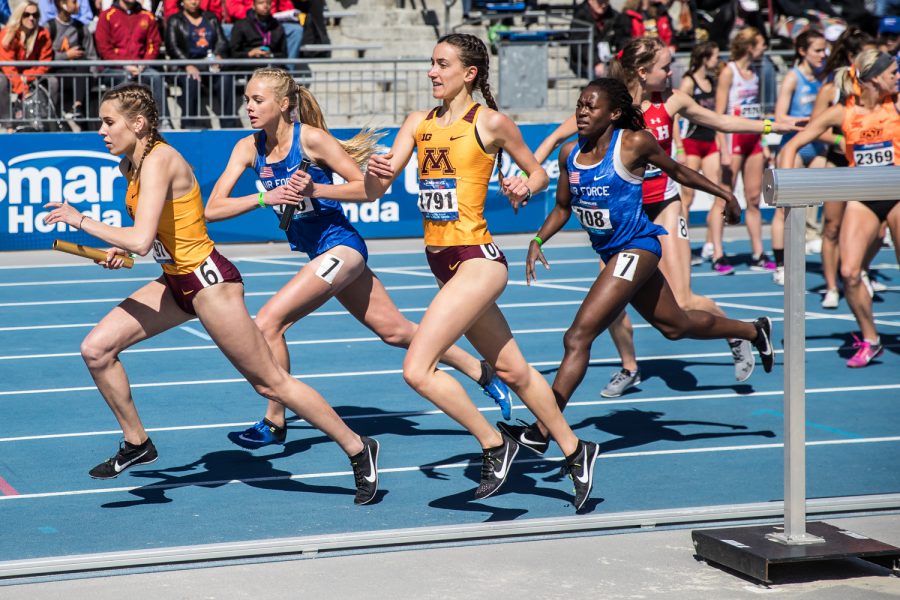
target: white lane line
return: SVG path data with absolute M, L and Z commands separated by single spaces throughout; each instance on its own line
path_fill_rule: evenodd
M 221 379 L 187 380 L 182 381 L 162 382 L 132 383 L 130 388 L 147 388 L 198 385 L 242 383 L 246 383 L 245 378 L 225 378 Z M 380 370 L 325 373 L 291 374 L 296 378 L 301 380 L 401 374 L 403 369 L 386 369 Z M 75 392 L 96 390 L 95 386 L 79 386 L 73 387 L 0 391 L 0 396 L 8 396 Z M 699 359 L 719 357 L 730 357 L 730 353 L 697 353 L 693 354 L 666 355 L 642 357 L 641 361 L 684 359 Z M 595 359 L 589 360 L 589 365 L 596 365 L 609 364 L 618 365 L 622 360 L 618 357 L 613 358 Z M 530 363 L 534 368 L 549 367 L 559 367 L 559 361 L 539 361 Z M 835 352 L 839 347 L 829 347 L 807 349 L 807 352 Z M 443 370 L 452 371 L 450 367 L 439 367 Z M 775 354 L 782 354 L 783 350 L 776 350 Z
M 336 471 L 256 478 L 211 480 L 194 480 L 182 483 L 162 483 L 139 486 L 127 486 L 112 488 L 102 488 L 23 494 L 12 496 L 0 496 L 0 501 L 9 502 L 36 499 L 111 493 L 126 493 L 138 490 L 169 490 L 185 487 L 248 484 L 277 481 L 315 479 L 338 477 L 350 477 L 352 471 Z M 624 452 L 613 452 L 599 455 L 601 459 L 615 459 L 689 454 L 781 449 L 782 443 L 690 448 L 667 450 Z M 900 436 L 888 437 L 827 440 L 807 442 L 806 447 L 819 447 L 835 445 L 893 443 L 900 441 Z M 392 473 L 404 473 L 425 470 L 439 470 L 462 469 L 477 463 L 477 458 L 470 462 L 440 464 L 428 467 L 414 466 L 383 468 L 378 469 L 381 475 Z M 561 462 L 563 457 L 531 458 L 517 461 L 516 463 Z
M 210 336 L 203 332 L 188 326 L 181 326 L 180 329 L 188 333 L 196 336 L 200 338 L 208 341 L 212 341 L 212 338 Z
M 744 403 L 750 398 L 780 397 L 784 393 L 780 390 L 772 390 L 740 394 L 733 392 L 698 394 L 691 395 L 680 393 L 676 395 L 641 398 L 629 397 L 605 400 L 569 402 L 568 407 L 585 407 L 648 404 L 666 402 L 692 402 L 706 400 L 733 400 Z M 35 441 L 67 438 L 112 435 L 121 437 L 121 430 L 103 430 L 97 431 L 34 435 L 0 438 L 0 443 L 8 442 Z M 857 386 L 833 388 L 807 389 L 806 395 L 843 394 L 854 392 L 880 392 L 891 389 L 900 389 L 900 384 Z M 383 418 L 412 418 L 426 416 L 444 415 L 442 411 L 435 409 L 429 410 L 349 415 L 342 416 L 343 420 L 359 420 Z M 213 429 L 230 429 L 248 427 L 255 422 L 224 423 L 147 428 L 149 433 Z M 482 406 L 477 408 L 481 412 L 496 412 L 501 410 L 497 407 Z M 289 425 L 304 425 L 303 419 L 294 419 Z M 894 402 L 893 397 L 881 396 L 876 398 Z M 528 410 L 520 405 L 515 405 L 512 410 Z

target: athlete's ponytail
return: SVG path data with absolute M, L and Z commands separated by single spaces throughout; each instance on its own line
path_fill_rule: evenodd
M 488 107 L 494 110 L 499 110 L 490 88 L 489 79 L 489 53 L 483 41 L 474 35 L 454 33 L 445 35 L 438 39 L 438 44 L 445 43 L 454 47 L 464 67 L 476 67 L 476 75 L 471 87 L 477 88 L 483 97 Z M 502 181 L 502 172 L 500 172 L 502 153 L 502 149 L 497 152 L 497 164 L 499 176 Z
M 267 67 L 255 70 L 250 80 L 260 78 L 267 80 L 278 98 L 287 98 L 289 103 L 288 111 L 292 116 L 295 110 L 300 122 L 321 129 L 330 134 L 321 107 L 312 93 L 306 88 L 297 84 L 292 75 L 283 69 Z M 369 158 L 376 151 L 379 140 L 384 137 L 385 132 L 377 131 L 370 128 L 365 128 L 348 140 L 337 140 L 354 161 L 361 166 L 365 165 Z
M 627 129 L 633 131 L 639 131 L 645 129 L 645 121 L 640 107 L 634 104 L 632 97 L 624 83 L 617 79 L 609 78 L 599 78 L 590 82 L 584 89 L 595 88 L 605 94 L 611 111 L 619 110 L 622 114 L 620 118 L 616 120 L 614 126 L 618 129 Z

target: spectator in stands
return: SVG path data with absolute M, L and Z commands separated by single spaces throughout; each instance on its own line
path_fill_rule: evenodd
M 95 33 L 96 46 L 99 57 L 104 60 L 156 60 L 159 56 L 162 39 L 154 15 L 143 9 L 137 0 L 117 0 L 112 6 L 100 13 Z M 150 87 L 160 115 L 163 129 L 169 127 L 166 115 L 166 104 L 163 89 L 163 77 L 159 70 L 141 65 L 127 65 L 108 68 L 103 73 L 107 82 L 113 86 L 127 80 L 133 80 L 144 83 Z
M 94 13 L 92 9 L 90 0 L 84 0 L 79 2 L 77 12 L 70 13 L 72 18 L 84 25 L 90 25 L 94 17 Z M 41 11 L 42 17 L 41 25 L 46 26 L 58 15 L 57 2 L 54 0 L 38 0 L 38 4 Z
M 306 18 L 303 23 L 302 48 L 308 45 L 317 44 L 331 44 L 324 16 L 325 4 L 324 0 L 292 0 L 296 9 L 306 14 Z M 331 55 L 330 51 L 320 51 L 318 52 L 303 52 L 304 56 L 308 58 L 329 58 Z
M 577 42 L 570 47 L 570 66 L 578 77 L 588 79 L 605 76 L 606 62 L 630 41 L 630 25 L 622 15 L 610 6 L 609 0 L 584 0 L 574 11 L 571 27 L 575 29 L 584 28 L 584 24 L 593 24 L 593 33 L 594 47 L 593 65 L 590 64 L 590 53 L 583 43 L 579 44 L 577 40 L 588 40 L 587 32 L 572 35 L 572 40 Z
M 199 10 L 203 12 L 210 12 L 214 14 L 221 25 L 223 21 L 224 13 L 222 0 L 199 0 Z M 163 12 L 167 26 L 171 16 L 179 13 L 182 6 L 181 0 L 163 0 L 164 7 Z M 166 42 L 168 46 L 168 36 Z
M 668 14 L 668 4 L 666 0 L 626 0 L 623 6 L 623 14 L 629 26 L 629 33 L 631 38 L 648 37 L 658 38 L 667 46 L 673 49 L 673 28 L 670 16 Z
M 54 16 L 46 25 L 52 41 L 54 60 L 60 62 L 97 59 L 93 37 L 87 26 L 76 18 L 79 13 L 81 3 L 87 4 L 89 0 L 54 0 Z M 86 116 L 87 97 L 90 81 L 88 74 L 92 70 L 88 67 L 74 65 L 54 68 L 54 72 L 63 76 L 53 79 L 50 91 L 51 97 L 62 108 L 60 112 L 73 119 L 83 128 L 89 123 L 82 119 Z M 57 101 L 61 91 L 61 102 Z
M 294 14 L 295 9 L 291 0 L 269 0 L 267 9 L 263 15 L 261 4 L 256 0 L 225 0 L 227 13 L 235 23 L 235 28 L 238 21 L 249 17 L 251 13 L 261 16 L 263 20 L 273 17 L 273 19 L 281 23 L 282 34 L 285 39 L 285 50 L 283 56 L 275 53 L 276 58 L 298 58 L 303 37 L 303 28 L 295 17 L 289 16 Z M 283 20 L 273 16 L 281 15 Z M 273 49 L 273 44 L 267 44 Z
M 182 128 L 199 128 L 202 120 L 197 118 L 202 114 L 202 88 L 206 88 L 215 111 L 222 116 L 221 127 L 239 127 L 239 121 L 234 118 L 235 105 L 234 75 L 221 72 L 215 60 L 229 56 L 228 43 L 219 20 L 213 12 L 201 10 L 202 0 L 179 0 L 183 8 L 168 19 L 166 29 L 166 50 L 171 58 L 180 60 L 197 59 L 197 64 L 184 67 L 185 74 L 177 75 L 176 80 L 182 91 L 179 101 L 182 111 Z M 200 76 L 202 72 L 209 73 L 205 78 Z
M 882 50 L 900 60 L 900 16 L 887 16 L 880 19 L 879 32 L 879 38 L 883 45 Z
M 284 27 L 271 14 L 271 0 L 253 0 L 253 10 L 247 13 L 245 18 L 235 23 L 230 42 L 231 57 L 236 58 L 287 58 L 287 50 Z
M 40 11 L 37 5 L 30 2 L 23 2 L 13 10 L 4 29 L 0 30 L 0 64 L 7 61 L 53 61 L 52 45 L 49 32 L 38 25 L 40 18 Z M 25 67 L 3 66 L 0 78 L 0 126 L 12 130 L 10 98 L 10 91 L 22 97 L 26 96 L 30 84 L 49 71 L 49 66 Z
M 5 25 L 10 17 L 10 8 L 8 0 L 0 0 L 0 25 Z

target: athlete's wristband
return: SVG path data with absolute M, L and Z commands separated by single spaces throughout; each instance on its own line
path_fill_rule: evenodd
M 833 144 L 836 146 L 840 146 L 840 145 L 845 137 L 841 134 L 835 134 L 834 136 L 834 140 Z
M 772 132 L 773 127 L 773 123 L 772 121 L 768 119 L 764 119 L 763 122 L 763 132 L 762 130 L 763 135 L 766 135 Z
M 526 185 L 525 186 L 527 190 L 527 193 L 523 199 L 523 203 L 526 203 L 532 198 L 533 194 L 530 188 Z
M 539 248 L 542 247 L 543 243 L 544 243 L 542 239 L 538 236 L 537 235 L 532 238 L 532 241 L 534 241 L 538 243 Z
M 261 208 L 266 208 L 266 205 L 264 199 L 264 192 L 260 191 L 258 194 L 257 199 L 258 203 Z
M 685 153 L 685 151 L 683 147 L 678 147 L 680 148 L 676 148 L 676 155 L 681 155 Z
M 79 223 L 78 228 L 80 230 L 82 230 L 83 223 L 85 219 L 86 219 L 88 215 L 84 214 L 86 215 L 83 215 Z

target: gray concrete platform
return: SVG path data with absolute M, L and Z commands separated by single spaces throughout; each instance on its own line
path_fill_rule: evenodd
M 185 599 L 234 600 L 264 598 L 465 599 L 489 598 L 493 600 L 601 598 L 605 600 L 647 599 L 710 600 L 755 598 L 765 596 L 788 600 L 879 600 L 900 597 L 900 579 L 885 569 L 857 559 L 792 566 L 779 575 L 772 586 L 763 586 L 734 573 L 695 559 L 689 529 L 678 529 L 437 548 L 313 558 L 85 578 L 9 585 L 12 581 L 0 582 L 0 599 L 11 600 L 91 599 L 96 600 L 136 600 Z M 831 524 L 895 545 L 900 545 L 900 515 L 882 515 L 826 520 Z

